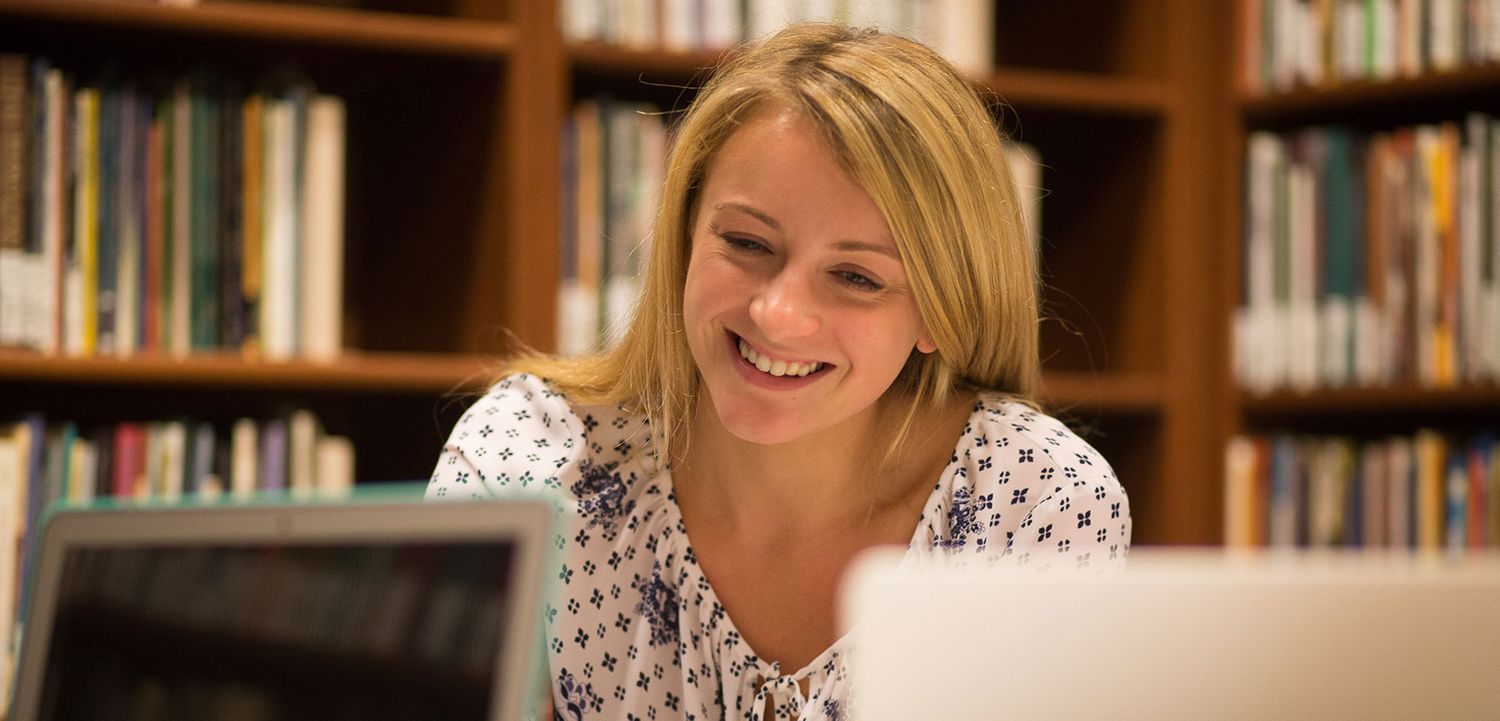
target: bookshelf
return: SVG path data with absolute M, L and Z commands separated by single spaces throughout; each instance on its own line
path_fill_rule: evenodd
M 361 480 L 424 479 L 451 423 L 517 340 L 544 350 L 555 346 L 560 129 L 574 101 L 601 94 L 678 108 L 720 53 L 620 49 L 596 42 L 569 44 L 559 29 L 558 4 L 547 0 L 355 0 L 343 2 L 214 2 L 184 8 L 116 0 L 0 0 L 0 49 L 88 65 L 111 59 L 136 67 L 185 68 L 201 63 L 247 78 L 289 64 L 348 104 L 343 355 L 331 362 L 264 363 L 225 353 L 191 357 L 69 358 L 0 351 L 0 414 L 34 411 L 82 421 L 185 412 L 216 420 L 300 403 L 317 411 L 330 431 L 353 438 Z M 1040 151 L 1044 163 L 1045 401 L 1102 448 L 1132 494 L 1140 543 L 1205 543 L 1217 541 L 1222 440 L 1241 413 L 1228 386 L 1220 298 L 1225 254 L 1209 239 L 1221 234 L 1225 198 L 1216 189 L 1237 157 L 1221 146 L 1234 101 L 1227 83 L 1232 19 L 1215 4 L 1180 0 L 1132 0 L 1103 6 L 1084 0 L 1037 3 L 1002 0 L 996 4 L 995 69 L 974 81 L 995 96 L 1000 123 Z
M 1475 477 L 1492 477 L 1498 467 L 1474 460 L 1477 433 L 1496 431 L 1495 417 L 1500 417 L 1500 387 L 1493 376 L 1464 379 L 1461 371 L 1454 382 L 1433 383 L 1403 376 L 1373 384 L 1226 391 L 1221 395 L 1228 432 L 1277 442 L 1334 443 L 1347 441 L 1356 453 L 1375 444 L 1412 444 L 1420 449 L 1426 429 L 1442 435 L 1434 465 L 1416 458 L 1410 474 L 1411 497 L 1423 492 L 1423 476 L 1430 471 L 1438 475 L 1443 508 L 1431 519 L 1421 519 L 1413 508 L 1399 541 L 1392 530 L 1390 544 L 1423 546 L 1418 533 L 1424 523 L 1435 523 L 1439 547 L 1494 545 L 1497 516 L 1477 532 L 1474 519 L 1500 512 L 1481 480 L 1456 494 L 1451 464 L 1461 454 L 1465 486 Z M 1349 128 L 1357 142 L 1417 126 L 1454 122 L 1467 143 L 1466 114 L 1479 111 L 1493 118 L 1500 109 L 1495 100 L 1500 84 L 1500 65 L 1495 64 L 1495 49 L 1464 48 L 1450 67 L 1399 68 L 1383 78 L 1358 77 L 1267 88 L 1255 87 L 1249 63 L 1262 62 L 1272 50 L 1255 44 L 1247 19 L 1259 3 L 1241 0 L 1237 18 L 1230 19 L 1239 47 L 1229 122 L 1220 127 L 1225 147 L 1233 148 L 1234 161 L 1225 164 L 1219 181 L 1224 209 L 1220 235 L 1240 240 L 1221 245 L 1224 280 L 1218 300 L 1224 318 L 1231 318 L 1247 289 L 1246 224 L 1251 214 L 1247 207 L 1247 154 L 1253 133 L 1289 134 L 1316 127 Z M 1402 25 L 1388 31 L 1398 45 L 1409 37 L 1421 53 L 1435 52 L 1432 38 L 1419 35 L 1433 30 L 1431 21 L 1408 34 Z M 1342 523 L 1370 528 L 1368 501 L 1356 497 L 1366 519 L 1352 509 Z M 1346 527 L 1342 543 L 1383 546 L 1387 541 L 1351 538 Z M 1415 12 L 1435 12 L 1434 7 L 1451 3 L 1420 4 Z M 1364 469 L 1358 473 L 1379 476 L 1395 471 Z M 1463 508 L 1474 497 L 1489 508 Z M 1496 20 L 1486 17 L 1475 39 Z M 1405 63 L 1423 64 L 1401 49 Z M 1457 519 L 1459 538 L 1446 536 Z M 1460 28 L 1479 21 L 1479 17 L 1465 17 Z M 1450 516 L 1459 498 L 1459 517 Z M 1414 336 L 1406 339 L 1414 349 L 1419 345 Z M 1470 463 L 1489 468 L 1475 473 Z M 1375 2 L 1366 8 L 1381 8 L 1387 3 Z M 1386 520 L 1375 523 L 1383 533 Z M 1374 508 L 1384 512 L 1385 500 Z

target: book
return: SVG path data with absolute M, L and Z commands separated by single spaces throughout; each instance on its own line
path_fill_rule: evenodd
M 243 292 L 244 252 L 243 164 L 244 118 L 242 110 L 244 93 L 235 81 L 222 82 L 216 97 L 219 110 L 220 133 L 216 150 L 219 166 L 216 176 L 218 187 L 217 239 L 218 243 L 218 275 L 216 279 L 218 302 L 217 334 L 215 348 L 241 349 L 245 341 L 247 323 Z
M 322 433 L 318 420 L 311 412 L 304 409 L 291 412 L 286 421 L 287 465 L 287 485 L 294 498 L 304 499 L 312 495 L 317 486 L 318 443 Z
M 259 341 L 262 355 L 267 359 L 275 361 L 291 359 L 298 351 L 295 317 L 297 311 L 296 290 L 297 279 L 296 194 L 295 168 L 297 139 L 296 112 L 291 100 L 274 97 L 266 102 L 264 117 L 265 124 L 262 197 L 264 205 L 263 252 L 260 275 L 262 280 L 259 324 Z
M 161 424 L 161 474 L 155 486 L 160 489 L 161 498 L 168 502 L 175 502 L 188 490 L 187 479 L 187 462 L 189 422 L 182 420 L 172 420 Z
M 348 438 L 340 436 L 324 435 L 318 439 L 316 454 L 316 490 L 323 495 L 338 495 L 347 493 L 354 487 L 356 476 L 354 446 Z
M 14 426 L 0 426 L 0 708 L 7 708 L 12 666 L 12 651 L 18 644 L 14 633 L 19 619 L 18 606 L 21 561 L 20 554 L 23 517 L 19 510 L 25 507 L 22 457 L 14 435 Z
M 45 268 L 43 276 L 46 287 L 43 315 L 46 327 L 41 348 L 47 354 L 63 353 L 67 338 L 68 260 L 71 246 L 70 219 L 73 213 L 69 189 L 71 144 L 70 115 L 72 96 L 70 76 L 60 69 L 53 67 L 46 70 L 43 80 L 43 92 L 46 108 L 43 148 L 44 173 L 41 179 L 41 227 Z
M 96 353 L 113 356 L 117 351 L 118 290 L 120 275 L 120 205 L 119 200 L 122 91 L 118 77 L 110 69 L 100 80 L 100 93 L 97 154 L 97 270 L 94 276 L 96 311 L 95 338 Z
M 1425 550 L 1440 549 L 1445 545 L 1447 508 L 1448 445 L 1446 440 L 1436 432 L 1426 429 L 1417 432 L 1413 439 L 1415 500 L 1415 542 L 1417 548 Z
M 115 140 L 116 154 L 114 161 L 116 172 L 115 192 L 110 202 L 114 208 L 116 261 L 116 274 L 115 354 L 121 357 L 133 356 L 141 346 L 140 322 L 144 307 L 141 296 L 145 262 L 144 235 L 143 153 L 140 143 L 146 136 L 140 113 L 145 104 L 133 82 L 125 81 L 118 91 L 118 136 Z
M 146 480 L 146 451 L 145 447 L 146 433 L 145 427 L 137 423 L 121 423 L 115 430 L 111 490 L 110 495 L 118 499 L 133 500 L 144 500 L 150 497 L 150 487 Z
M 231 432 L 231 443 L 232 451 L 229 490 L 234 497 L 242 499 L 250 497 L 256 491 L 258 471 L 257 467 L 258 427 L 254 419 L 242 418 L 234 422 Z
M 190 306 L 190 348 L 194 351 L 210 351 L 219 348 L 220 313 L 219 278 L 221 263 L 220 187 L 222 118 L 218 82 L 208 73 L 198 73 L 191 81 L 192 122 L 190 131 L 191 177 L 188 245 L 191 249 L 188 301 Z
M 1224 545 L 1231 547 L 1249 547 L 1257 545 L 1254 535 L 1254 512 L 1256 489 L 1256 451 L 1254 439 L 1246 436 L 1236 436 L 1229 441 L 1225 453 L 1226 478 L 1224 520 Z
M 0 345 L 21 345 L 25 342 L 22 284 L 26 264 L 25 223 L 28 128 L 25 110 L 29 101 L 27 59 L 23 54 L 0 54 Z
M 264 207 L 265 167 L 264 143 L 265 135 L 265 98 L 260 92 L 248 94 L 243 102 L 241 126 L 243 139 L 241 165 L 244 175 L 241 185 L 242 197 L 242 263 L 240 301 L 244 309 L 244 329 L 243 350 L 248 357 L 259 355 L 260 313 L 260 301 L 263 277 L 265 211 Z
M 302 238 L 301 274 L 300 347 L 303 356 L 311 360 L 326 362 L 336 360 L 341 353 L 343 342 L 344 211 L 345 107 L 342 100 L 334 96 L 316 94 L 307 103 L 303 182 L 301 193 L 303 198 L 300 234 Z
M 1359 536 L 1359 545 L 1370 547 L 1382 547 L 1390 544 L 1388 503 L 1390 498 L 1390 470 L 1386 460 L 1386 448 L 1380 441 L 1367 441 L 1360 447 L 1358 476 L 1361 526 Z
M 270 419 L 262 425 L 259 436 L 260 452 L 257 465 L 259 472 L 259 483 L 258 490 L 267 491 L 281 491 L 287 489 L 288 475 L 288 429 L 285 419 Z
M 193 303 L 194 235 L 195 199 L 193 189 L 196 183 L 193 142 L 195 117 L 193 85 L 186 77 L 175 82 L 171 95 L 171 140 L 169 146 L 171 180 L 168 201 L 170 205 L 170 236 L 168 244 L 167 294 L 170 298 L 170 321 L 167 330 L 172 355 L 181 357 L 189 354 L 193 347 Z
M 222 486 L 215 472 L 215 462 L 218 444 L 216 434 L 212 425 L 206 422 L 199 422 L 194 426 L 191 439 L 192 449 L 186 479 L 187 487 L 191 493 L 202 494 L 207 490 L 207 495 L 216 495 Z

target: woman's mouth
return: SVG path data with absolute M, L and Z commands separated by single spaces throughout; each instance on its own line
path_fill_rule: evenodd
M 741 337 L 731 333 L 731 339 L 741 357 L 749 367 L 767 376 L 792 379 L 806 377 L 821 372 L 833 366 L 824 362 L 805 360 L 792 360 L 777 358 L 759 351 Z

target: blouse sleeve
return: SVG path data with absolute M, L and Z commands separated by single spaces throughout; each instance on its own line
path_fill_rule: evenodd
M 988 547 L 1004 549 L 999 557 L 1018 565 L 1045 567 L 1108 567 L 1122 564 L 1129 547 L 1132 527 L 1127 493 L 1102 455 L 1055 417 L 1012 403 L 987 405 L 974 427 L 973 453 L 963 453 L 972 489 L 964 489 L 970 506 L 994 507 L 995 516 L 986 523 L 970 523 L 972 529 L 990 527 Z
M 532 493 L 543 494 L 565 487 L 571 475 L 576 475 L 584 453 L 583 426 L 563 397 L 534 376 L 522 374 L 502 379 L 462 415 L 445 445 L 426 489 L 427 499 L 467 499 Z
M 1009 541 L 1007 552 L 1019 565 L 1038 564 L 1055 566 L 1062 562 L 1080 568 L 1102 564 L 1119 565 L 1129 548 L 1131 529 L 1128 500 L 1122 488 L 1113 478 L 1094 477 L 1074 480 L 1055 486 L 1052 492 L 1029 511 Z

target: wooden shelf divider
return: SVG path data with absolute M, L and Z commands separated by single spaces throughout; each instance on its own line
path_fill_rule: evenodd
M 1308 392 L 1280 391 L 1266 395 L 1242 393 L 1240 404 L 1245 416 L 1260 419 L 1295 416 L 1323 416 L 1355 413 L 1400 415 L 1415 412 L 1438 412 L 1467 411 L 1500 408 L 1500 386 L 1486 385 L 1438 389 L 1413 386 L 1402 386 L 1387 388 L 1357 388 L 1327 389 Z
M 516 42 L 516 31 L 510 24 L 490 21 L 434 17 L 411 14 L 249 2 L 210 0 L 194 6 L 181 7 L 149 2 L 127 2 L 120 0 L 0 0 L 0 22 L 46 21 L 127 30 L 157 30 L 225 37 L 236 37 L 419 53 L 497 59 L 510 55 Z
M 1099 411 L 1123 414 L 1160 414 L 1163 408 L 1164 398 L 1164 383 L 1159 374 L 1139 373 L 1095 373 L 1060 371 L 1044 371 L 1040 396 L 1049 407 Z
M 1237 103 L 1247 122 L 1254 126 L 1274 124 L 1317 122 L 1320 114 L 1338 113 L 1433 101 L 1456 97 L 1475 97 L 1483 93 L 1500 94 L 1500 64 L 1464 66 L 1451 71 L 1433 72 L 1415 77 L 1406 77 L 1383 81 L 1346 81 L 1333 85 L 1305 88 L 1276 93 L 1241 93 Z
M 497 359 L 478 356 L 444 354 L 349 352 L 335 361 L 324 363 L 303 360 L 276 362 L 248 360 L 236 354 L 205 354 L 180 358 L 158 355 L 144 355 L 127 358 L 93 357 L 53 357 L 26 351 L 0 350 L 0 381 L 28 381 L 62 384 L 158 385 L 221 388 L 263 388 L 279 390 L 315 390 L 437 394 L 483 389 L 494 377 Z

